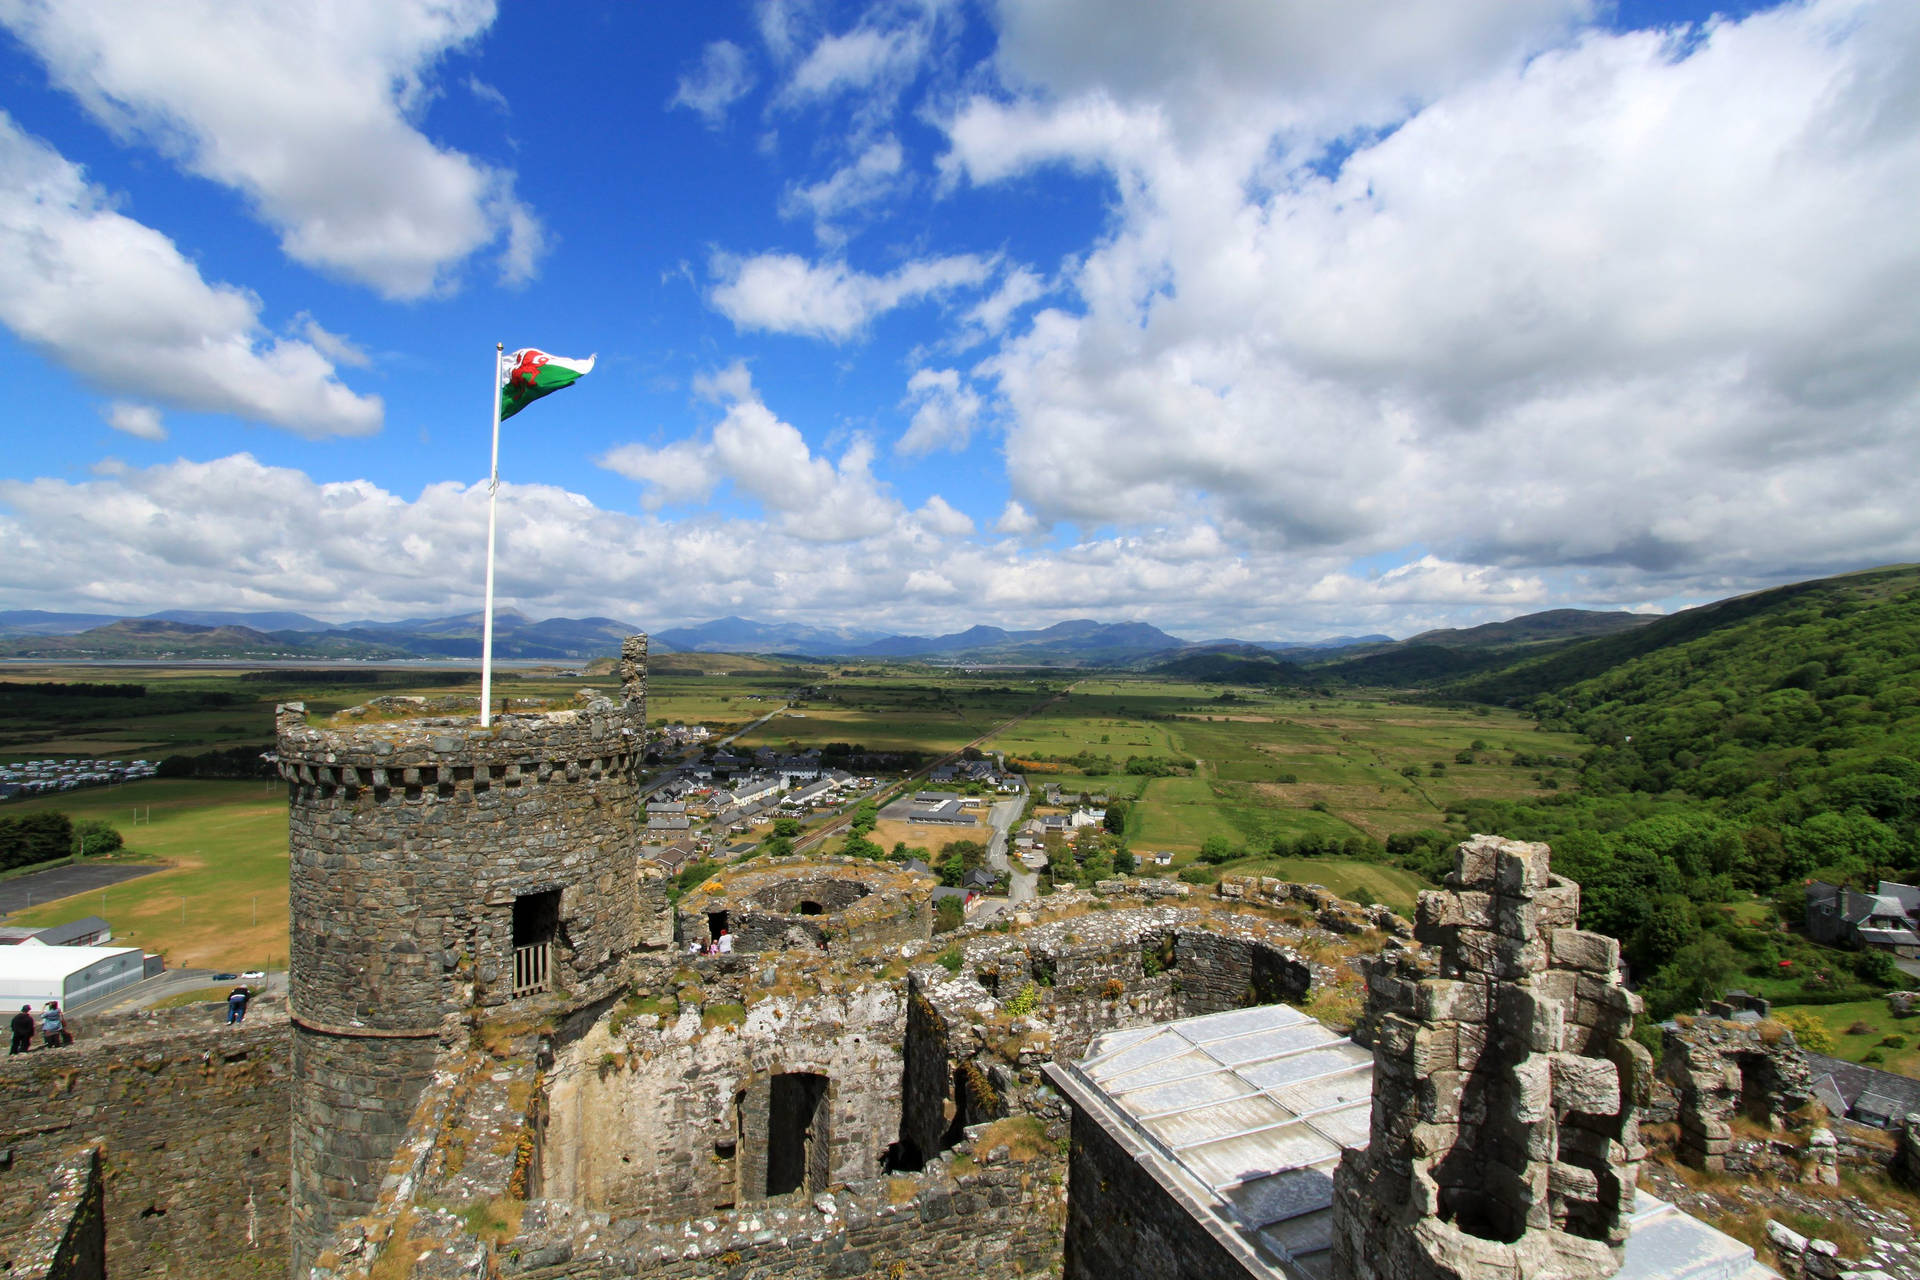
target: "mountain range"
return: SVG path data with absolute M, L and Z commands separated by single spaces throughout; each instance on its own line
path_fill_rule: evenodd
M 938 636 L 899 635 L 855 627 L 830 629 L 733 617 L 655 632 L 650 639 L 656 652 L 774 653 L 806 658 L 909 660 L 1023 665 L 1138 666 L 1187 661 L 1197 675 L 1208 665 L 1321 663 L 1338 654 L 1377 658 L 1387 675 L 1404 665 L 1408 647 L 1431 653 L 1503 650 L 1530 643 L 1604 634 L 1647 621 L 1640 615 L 1557 610 L 1461 631 L 1433 631 L 1403 642 L 1377 634 L 1312 641 L 1185 640 L 1144 622 L 1064 621 L 1045 628 L 1018 631 L 985 624 Z M 339 659 L 478 658 L 483 640 L 480 613 L 332 624 L 295 612 L 225 612 L 180 609 L 137 617 L 28 610 L 0 612 L 0 657 L 27 659 Z M 570 661 L 605 656 L 640 626 L 607 617 L 531 619 L 509 609 L 495 615 L 495 654 L 501 658 Z M 1460 671 L 1478 669 L 1447 658 Z

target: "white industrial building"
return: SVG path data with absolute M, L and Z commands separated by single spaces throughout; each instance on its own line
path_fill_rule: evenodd
M 139 947 L 119 948 L 92 946 L 17 946 L 0 948 L 0 1011 L 16 1009 L 23 1004 L 32 1004 L 37 1009 L 49 1000 L 58 1000 L 63 1008 L 81 1005 L 141 980 L 144 975 L 144 955 Z

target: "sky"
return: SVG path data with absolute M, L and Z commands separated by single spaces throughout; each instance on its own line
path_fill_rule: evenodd
M 1209 0 L 924 0 L 498 5 L 481 0 L 0 0 L 0 358 L 11 372 L 0 455 L 0 607 L 139 614 L 163 609 L 296 610 L 330 621 L 440 615 L 478 608 L 483 584 L 494 344 L 599 360 L 591 375 L 506 422 L 500 438 L 499 603 L 533 617 L 605 615 L 654 630 L 726 616 L 922 634 L 1083 618 L 1149 621 L 1185 638 L 1304 639 L 1468 624 L 1561 606 L 1662 611 L 1783 582 L 1920 557 L 1914 483 L 1920 451 L 1920 5 L 1904 0 L 1737 5 L 1579 0 Z

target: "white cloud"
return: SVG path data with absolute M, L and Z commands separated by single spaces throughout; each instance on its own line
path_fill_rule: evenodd
M 976 531 L 975 522 L 969 516 L 953 507 L 940 495 L 936 494 L 931 496 L 915 514 L 922 525 L 933 533 L 946 537 L 958 537 L 970 535 Z
M 903 164 L 903 152 L 896 138 L 887 135 L 866 148 L 853 163 L 844 166 L 819 183 L 791 189 L 783 201 L 783 210 L 789 217 L 809 216 L 816 222 L 816 231 L 825 240 L 837 239 L 830 224 L 848 213 L 887 197 L 897 189 Z
M 958 452 L 966 447 L 982 405 L 980 397 L 956 370 L 919 369 L 909 378 L 907 403 L 917 403 L 909 428 L 895 443 L 896 452 L 906 455 L 919 455 L 942 449 Z
M 704 49 L 699 66 L 681 77 L 669 105 L 689 108 L 701 116 L 710 128 L 718 128 L 723 124 L 728 107 L 751 90 L 754 80 L 744 49 L 729 41 L 722 40 L 709 43 Z
M 53 78 L 104 125 L 123 138 L 145 140 L 195 174 L 234 189 L 280 237 L 283 250 L 301 264 L 369 286 L 389 298 L 414 298 L 451 286 L 462 262 L 491 244 L 502 243 L 502 272 L 510 282 L 527 279 L 541 244 L 538 220 L 514 195 L 512 174 L 431 142 L 412 121 L 431 94 L 430 77 L 445 55 L 474 41 L 495 18 L 492 0 L 332 0 L 324 5 L 232 4 L 201 0 L 155 5 L 133 0 L 57 4 L 54 0 L 0 0 L 0 19 L 45 62 Z
M 1686 39 L 1592 31 L 1516 64 L 1494 39 L 1404 75 L 1409 100 L 1432 94 L 1391 136 L 1361 141 L 1332 178 L 1282 158 L 1301 121 L 1365 119 L 1393 80 L 1364 48 L 1354 84 L 1273 62 L 1271 102 L 1259 106 L 1257 80 L 1221 72 L 1246 115 L 1192 135 L 1213 99 L 1142 52 L 1136 30 L 1085 51 L 1115 62 L 1102 76 L 1077 56 L 1012 101 L 976 104 L 954 116 L 950 172 L 984 182 L 1052 157 L 1103 167 L 1118 194 L 1111 227 L 1068 278 L 1073 303 L 1037 313 L 980 366 L 1008 407 L 1007 470 L 1022 510 L 1089 528 L 1206 520 L 1245 552 L 1369 556 L 1414 544 L 1503 582 L 1577 572 L 1589 597 L 1643 601 L 1724 581 L 1729 589 L 1920 554 L 1902 492 L 1920 457 L 1920 245 L 1907 225 L 1920 185 L 1920 10 L 1896 0 L 1818 0 L 1706 25 Z M 1423 579 L 1475 599 L 1484 582 L 1444 582 L 1429 565 Z
M 788 100 L 828 97 L 841 92 L 867 89 L 883 79 L 914 67 L 925 53 L 925 34 L 919 29 L 861 27 L 847 33 L 823 37 L 792 72 L 785 94 Z
M 964 314 L 964 319 L 990 335 L 997 335 L 1004 330 L 1014 315 L 1028 304 L 1046 295 L 1047 285 L 1037 274 L 1025 267 L 1015 267 L 1007 272 L 1000 285 L 994 292 Z
M 865 624 L 919 632 L 950 631 L 958 619 L 1037 627 L 1073 616 L 1144 617 L 1192 637 L 1272 630 L 1264 594 L 1271 588 L 1302 590 L 1328 569 L 1324 562 L 1247 561 L 1200 527 L 1105 540 L 1021 556 L 969 542 L 966 518 L 937 499 L 853 538 L 822 542 L 785 520 L 694 518 L 670 522 L 600 509 L 581 495 L 551 486 L 502 484 L 499 505 L 499 603 L 539 616 L 603 614 L 654 628 L 742 611 L 835 626 L 857 616 Z M 85 480 L 0 481 L 0 542 L 16 553 L 0 559 L 0 594 L 44 607 L 144 612 L 188 602 L 207 608 L 295 609 L 333 620 L 431 615 L 477 608 L 483 577 L 487 498 L 485 482 L 433 484 L 409 499 L 363 479 L 330 483 L 241 454 L 209 461 L 104 467 Z
M 994 526 L 996 532 L 1016 537 L 1025 537 L 1041 531 L 1044 525 L 1017 500 L 1009 500 Z
M 258 298 L 232 286 L 208 283 L 167 237 L 109 208 L 109 198 L 86 182 L 82 171 L 43 143 L 20 132 L 10 117 L 0 111 L 0 278 L 0 321 L 24 341 L 103 391 L 159 401 L 175 409 L 224 413 L 314 436 L 371 434 L 380 428 L 383 410 L 379 397 L 357 395 L 341 384 L 328 356 L 309 342 L 270 337 L 260 324 Z
M 309 315 L 302 313 L 295 320 L 295 330 L 324 355 L 336 364 L 365 369 L 371 367 L 372 361 L 366 350 L 343 336 L 326 330 Z
M 912 261 L 884 276 L 868 275 L 841 262 L 811 263 L 798 255 L 774 253 L 743 259 L 717 254 L 710 269 L 719 282 L 710 293 L 711 303 L 741 329 L 803 334 L 843 342 L 859 334 L 873 318 L 897 307 L 983 282 L 992 274 L 991 260 L 974 255 L 957 255 Z
M 655 510 L 668 503 L 705 499 L 723 480 L 774 516 L 786 532 L 807 540 L 844 541 L 871 536 L 892 527 L 905 511 L 872 475 L 873 450 L 864 440 L 855 439 L 836 463 L 814 454 L 800 431 L 771 412 L 754 390 L 744 365 L 738 363 L 696 382 L 696 392 L 719 401 L 726 411 L 706 439 L 685 439 L 657 448 L 632 443 L 615 447 L 596 460 L 600 466 L 647 486 L 642 505 Z
M 103 415 L 109 426 L 117 430 L 144 440 L 160 442 L 169 438 L 159 411 L 154 406 L 116 400 L 105 408 Z

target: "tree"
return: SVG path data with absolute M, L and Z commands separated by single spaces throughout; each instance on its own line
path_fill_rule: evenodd
M 791 839 L 800 835 L 804 825 L 797 819 L 789 817 L 776 818 L 774 825 L 774 835 Z
M 1116 799 L 1109 802 L 1106 808 L 1103 826 L 1105 830 L 1117 836 L 1124 834 L 1130 807 L 1126 801 Z
M 1126 846 L 1120 846 L 1113 855 L 1114 870 L 1118 873 L 1124 875 L 1129 875 L 1136 871 L 1138 866 L 1137 859 Z
M 949 932 L 960 927 L 965 918 L 963 905 L 959 898 L 949 896 L 939 899 L 936 906 L 935 933 Z
M 1236 856 L 1236 852 L 1230 841 L 1223 836 L 1215 835 L 1207 838 L 1203 843 L 1197 856 L 1201 862 L 1213 865 L 1219 865 L 1231 860 Z

